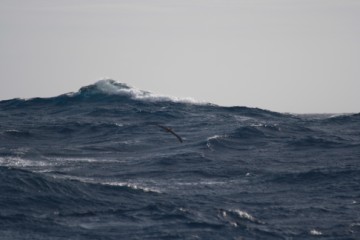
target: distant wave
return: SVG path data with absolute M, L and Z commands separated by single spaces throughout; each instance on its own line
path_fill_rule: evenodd
M 148 91 L 140 90 L 136 88 L 130 86 L 124 83 L 120 83 L 114 80 L 110 79 L 106 79 L 96 82 L 95 84 L 83 87 L 76 93 L 69 95 L 70 96 L 100 94 L 115 95 L 126 96 L 132 99 L 137 100 L 151 101 L 155 102 L 162 101 L 167 101 L 184 103 L 199 104 L 204 104 L 205 102 L 198 101 L 192 98 L 182 98 L 156 94 Z
M 201 105 L 216 105 L 207 102 L 196 100 L 193 98 L 188 97 L 182 98 L 158 94 L 138 89 L 130 86 L 124 83 L 121 83 L 111 79 L 106 79 L 104 80 L 100 80 L 93 84 L 82 87 L 76 92 L 72 92 L 49 98 L 40 98 L 38 97 L 26 99 L 17 98 L 13 99 L 0 101 L 0 103 L 7 107 L 26 107 L 33 106 L 33 104 L 50 104 L 48 103 L 59 105 L 57 106 L 65 105 L 72 102 L 85 101 L 100 102 L 117 100 L 118 101 L 140 101 L 153 103 L 162 102 L 166 102 Z

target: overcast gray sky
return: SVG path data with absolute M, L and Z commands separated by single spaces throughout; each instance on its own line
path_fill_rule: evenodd
M 102 78 L 106 77 L 152 92 L 180 97 L 191 97 L 221 105 L 258 107 L 281 112 L 306 113 L 360 112 L 360 1 L 354 0 L 161 0 L 0 0 L 0 99 L 39 97 L 47 97 L 78 90 L 82 86 L 91 84 Z

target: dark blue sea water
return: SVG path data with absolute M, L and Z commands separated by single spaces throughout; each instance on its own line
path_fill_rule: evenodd
M 82 88 L 78 92 L 50 98 L 15 99 L 0 102 L 0 240 L 33 239 L 57 240 L 62 239 L 238 239 L 360 239 L 360 114 L 344 115 L 295 115 L 278 113 L 260 109 L 243 107 L 224 107 L 196 102 L 189 99 L 176 99 L 134 89 L 111 80 L 104 80 Z M 183 139 L 183 144 L 172 134 L 163 130 L 157 124 L 169 127 Z

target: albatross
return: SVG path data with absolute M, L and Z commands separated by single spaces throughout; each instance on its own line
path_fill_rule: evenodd
M 170 133 L 174 135 L 179 141 L 181 143 L 183 142 L 182 138 L 177 134 L 170 128 L 162 125 L 156 124 L 157 126 L 165 130 L 165 131 Z

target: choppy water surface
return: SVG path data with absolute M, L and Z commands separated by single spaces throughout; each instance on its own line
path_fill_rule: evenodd
M 145 92 L 111 80 L 106 80 L 81 88 L 78 92 L 45 99 L 37 98 L 27 100 L 15 99 L 0 102 L 0 239 L 360 239 L 360 114 L 332 116 L 328 115 L 291 115 L 244 107 L 224 107 L 196 102 L 190 99 L 178 99 Z M 180 143 L 174 136 L 156 125 L 165 125 L 181 136 L 184 142 Z

